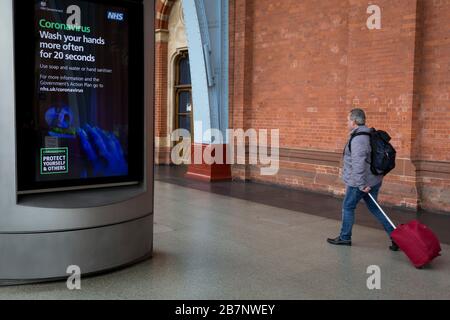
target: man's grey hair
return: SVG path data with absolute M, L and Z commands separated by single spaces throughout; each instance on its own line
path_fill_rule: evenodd
M 361 109 L 357 108 L 350 111 L 350 120 L 354 120 L 357 125 L 365 125 L 366 120 L 366 116 L 364 111 Z

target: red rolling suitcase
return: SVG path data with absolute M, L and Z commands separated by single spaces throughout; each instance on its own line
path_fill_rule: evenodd
M 395 226 L 370 193 L 369 194 L 370 197 L 385 216 L 395 230 L 391 233 L 391 237 L 393 240 L 407 256 L 416 268 L 421 268 L 430 262 L 435 258 L 440 255 L 441 248 L 440 243 L 437 237 L 429 228 L 418 221 L 414 220 L 406 224 L 403 224 L 398 227 Z

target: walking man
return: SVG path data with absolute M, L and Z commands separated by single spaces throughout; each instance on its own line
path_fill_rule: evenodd
M 327 238 L 328 243 L 335 245 L 344 245 L 351 246 L 352 229 L 354 222 L 356 207 L 360 200 L 364 200 L 369 210 L 382 225 L 389 236 L 394 229 L 382 213 L 370 198 L 369 193 L 376 199 L 382 184 L 383 175 L 374 175 L 370 169 L 371 153 L 370 137 L 367 135 L 358 135 L 350 139 L 344 150 L 343 176 L 343 180 L 346 186 L 346 192 L 342 208 L 342 225 L 340 235 L 335 238 Z M 347 118 L 350 137 L 356 133 L 372 131 L 365 125 L 366 117 L 363 109 L 352 109 Z M 400 249 L 392 240 L 392 244 L 389 248 L 394 251 Z M 348 147 L 351 142 L 351 148 Z

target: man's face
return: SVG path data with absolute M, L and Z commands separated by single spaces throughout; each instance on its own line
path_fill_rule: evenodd
M 354 129 L 356 125 L 355 121 L 350 119 L 350 115 L 348 115 L 347 118 L 347 122 L 348 130 L 350 131 Z

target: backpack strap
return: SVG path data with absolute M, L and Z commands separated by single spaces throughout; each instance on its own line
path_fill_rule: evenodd
M 367 132 L 360 132 L 352 134 L 350 140 L 348 144 L 350 153 L 351 153 L 351 143 L 354 137 L 364 135 L 371 137 L 371 133 Z M 345 153 L 345 150 L 344 151 Z

